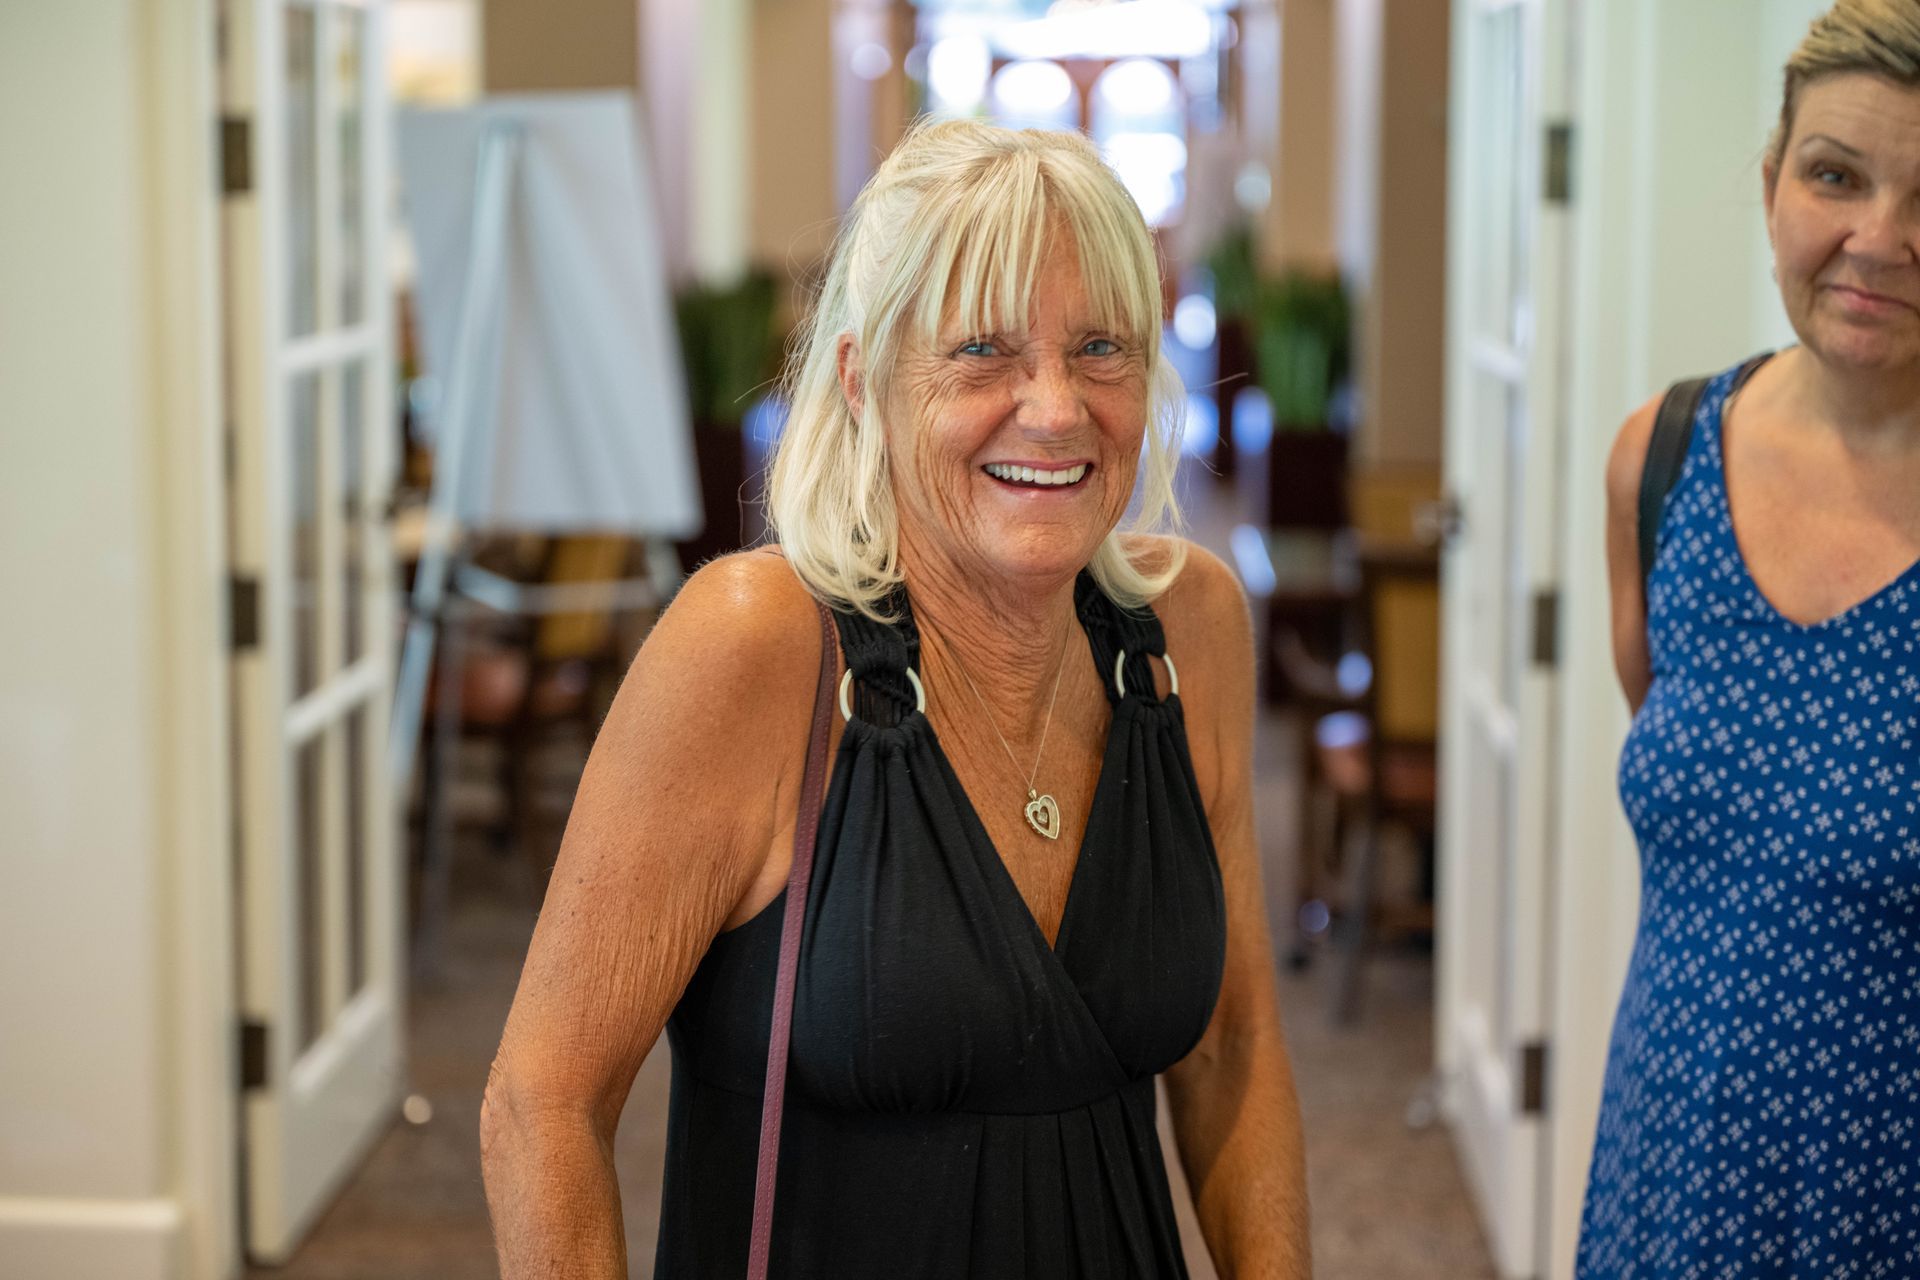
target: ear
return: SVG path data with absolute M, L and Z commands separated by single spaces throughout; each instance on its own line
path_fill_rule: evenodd
M 1770 153 L 1762 164 L 1763 192 L 1763 206 L 1769 242 L 1773 243 L 1773 218 L 1780 172 L 1779 160 Z
M 865 391 L 864 373 L 857 344 L 852 334 L 842 334 L 838 340 L 837 353 L 837 371 L 846 403 L 856 421 L 862 417 Z

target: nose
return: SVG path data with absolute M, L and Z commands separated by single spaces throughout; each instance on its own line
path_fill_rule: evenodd
M 1057 352 L 1050 352 L 1024 361 L 1015 387 L 1016 421 L 1021 428 L 1036 434 L 1058 435 L 1078 427 L 1084 418 L 1085 407 L 1080 388 L 1064 355 Z
M 1846 250 L 1855 257 L 1878 266 L 1910 266 L 1920 262 L 1920 219 L 1907 201 L 1896 198 L 1882 198 L 1874 201 L 1862 211 L 1861 219 L 1846 242 Z

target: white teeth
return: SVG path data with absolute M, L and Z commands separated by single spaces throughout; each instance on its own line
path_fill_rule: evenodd
M 988 473 L 1002 480 L 1038 486 L 1054 486 L 1075 484 L 1086 474 L 1087 464 L 1079 464 L 1069 469 L 1053 470 L 1003 464 L 989 464 L 984 468 Z

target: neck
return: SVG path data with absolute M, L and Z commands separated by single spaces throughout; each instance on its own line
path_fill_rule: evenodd
M 1836 368 L 1806 348 L 1800 346 L 1787 354 L 1787 374 L 1797 412 L 1836 431 L 1849 448 L 1860 452 L 1905 454 L 1920 446 L 1920 368 L 1869 370 Z
M 901 560 L 921 638 L 922 677 L 945 687 L 944 697 L 959 700 L 958 706 L 977 708 L 975 689 L 999 732 L 1015 742 L 1037 738 L 1046 723 L 1057 677 L 1074 641 L 1074 578 L 1042 583 L 984 582 L 946 557 L 929 553 L 902 537 Z

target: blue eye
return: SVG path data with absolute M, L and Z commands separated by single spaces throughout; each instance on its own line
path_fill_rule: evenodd
M 1117 354 L 1120 349 L 1117 343 L 1109 339 L 1103 338 L 1097 338 L 1088 342 L 1082 349 L 1085 354 L 1096 356 L 1103 356 Z M 1105 348 L 1100 350 L 1095 348 Z
M 1810 175 L 1816 184 L 1831 186 L 1843 185 L 1850 181 L 1850 175 L 1844 170 L 1827 165 L 1816 165 Z
M 967 355 L 990 356 L 997 353 L 990 339 L 979 338 L 968 341 L 958 348 L 958 353 Z

